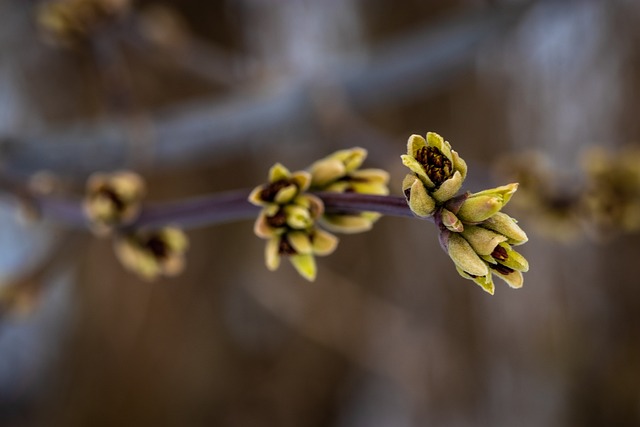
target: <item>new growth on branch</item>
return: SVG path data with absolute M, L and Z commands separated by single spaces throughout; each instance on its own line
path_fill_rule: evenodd
M 523 273 L 529 269 L 526 259 L 512 247 L 526 243 L 527 236 L 514 219 L 501 211 L 519 187 L 514 183 L 474 193 L 460 191 L 467 174 L 467 164 L 440 135 L 429 131 L 425 137 L 413 135 L 408 139 L 407 154 L 401 156 L 403 164 L 410 170 L 402 182 L 403 197 L 389 196 L 389 173 L 380 169 L 360 169 L 368 153 L 359 147 L 338 151 L 310 165 L 306 170 L 293 172 L 278 163 L 271 167 L 267 183 L 258 186 L 251 191 L 241 191 L 236 195 L 222 194 L 155 207 L 153 214 L 141 205 L 146 190 L 143 180 L 133 172 L 121 171 L 110 174 L 96 173 L 88 181 L 83 211 L 91 229 L 99 236 L 114 235 L 116 253 L 125 267 L 149 280 L 162 276 L 171 276 L 182 272 L 188 242 L 185 233 L 171 224 L 188 224 L 188 219 L 197 217 L 200 225 L 245 218 L 248 214 L 257 215 L 253 230 L 257 236 L 266 240 L 265 259 L 267 268 L 272 271 L 277 270 L 282 258 L 287 258 L 300 275 L 311 282 L 317 275 L 315 256 L 329 256 L 337 247 L 338 239 L 333 233 L 351 234 L 369 231 L 382 215 L 406 216 L 430 220 L 438 228 L 440 245 L 449 256 L 461 276 L 474 282 L 491 295 L 495 291 L 493 276 L 501 277 L 512 289 L 523 286 Z M 156 221 L 145 224 L 145 218 L 164 218 L 162 225 Z

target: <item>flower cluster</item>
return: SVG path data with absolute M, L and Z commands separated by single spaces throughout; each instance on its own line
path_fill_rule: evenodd
M 127 225 L 136 219 L 140 211 L 142 200 L 146 192 L 145 184 L 139 175 L 128 171 L 120 171 L 109 174 L 103 173 L 95 173 L 90 176 L 87 182 L 85 199 L 83 205 L 84 212 L 90 221 L 90 225 L 95 233 L 101 235 L 109 235 L 115 228 Z
M 86 193 L 83 204 L 84 212 L 94 233 L 103 236 L 114 234 L 114 248 L 119 259 L 125 267 L 147 280 L 153 280 L 160 276 L 175 276 L 184 269 L 184 254 L 188 246 L 187 236 L 180 230 L 171 226 L 152 230 L 130 228 L 139 215 L 146 185 L 140 176 L 130 171 L 120 171 L 112 173 L 95 173 L 87 180 Z
M 335 236 L 316 227 L 315 222 L 325 209 L 321 199 L 306 193 L 311 183 L 311 175 L 306 171 L 291 172 L 281 164 L 276 164 L 269 171 L 269 182 L 254 189 L 248 199 L 252 203 L 263 208 L 255 223 L 254 230 L 259 237 L 268 240 L 265 251 L 267 269 L 274 271 L 279 267 L 281 256 L 286 256 L 297 271 L 307 280 L 314 281 L 316 274 L 315 255 L 323 256 L 331 254 L 335 250 L 338 240 Z
M 389 195 L 388 187 L 389 175 L 386 171 L 379 169 L 359 169 L 367 156 L 367 151 L 359 147 L 348 149 L 340 150 L 312 164 L 309 168 L 311 175 L 311 190 L 344 193 L 354 193 L 378 195 Z M 321 218 L 322 225 L 331 231 L 345 233 L 357 233 L 370 230 L 375 222 L 382 216 L 375 212 L 361 212 L 356 214 L 332 214 L 324 213 Z
M 125 267 L 147 280 L 153 280 L 160 276 L 175 276 L 183 271 L 185 263 L 185 252 L 188 246 L 188 239 L 182 230 L 172 227 L 166 227 L 156 230 L 141 230 L 117 235 L 114 241 L 115 252 L 118 258 Z
M 317 226 L 320 225 L 332 232 L 347 233 L 356 233 L 370 230 L 380 214 L 373 212 L 347 213 L 326 213 L 322 200 L 308 191 L 386 195 L 389 191 L 387 185 L 389 178 L 387 172 L 379 169 L 359 169 L 367 155 L 366 150 L 357 147 L 338 151 L 312 164 L 307 171 L 291 172 L 280 164 L 273 165 L 269 173 L 269 182 L 254 189 L 249 197 L 250 203 L 263 207 L 254 227 L 255 235 L 268 240 L 265 251 L 266 265 L 272 271 L 278 269 L 282 255 L 287 257 L 298 273 L 308 280 L 313 281 L 316 276 L 315 255 L 322 256 L 331 254 L 337 248 L 338 238 Z
M 527 242 L 527 236 L 514 219 L 501 211 L 517 189 L 517 183 L 482 191 L 474 194 L 468 193 L 456 196 L 466 176 L 467 165 L 441 136 L 430 132 L 426 139 L 416 135 L 409 137 L 407 154 L 402 156 L 402 162 L 413 172 L 405 177 L 402 187 L 409 207 L 418 217 L 432 217 L 439 229 L 441 245 L 454 262 L 457 270 L 462 277 L 472 280 L 490 294 L 494 293 L 493 273 L 514 288 L 520 288 L 523 283 L 522 273 L 528 270 L 527 260 L 511 247 Z
M 54 0 L 41 3 L 37 13 L 37 22 L 49 40 L 60 45 L 71 46 L 85 39 L 100 26 L 124 14 L 130 7 L 130 0 Z

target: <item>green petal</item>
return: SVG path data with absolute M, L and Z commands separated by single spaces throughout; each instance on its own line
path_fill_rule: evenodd
M 361 215 L 341 215 L 334 214 L 330 215 L 324 215 L 321 220 L 324 227 L 333 232 L 348 234 L 353 234 L 368 231 L 372 228 L 374 220 Z
M 499 197 L 490 195 L 472 195 L 464 201 L 464 202 L 457 213 L 457 215 L 462 221 L 472 223 L 478 223 L 486 220 L 497 212 L 502 208 L 503 204 Z
M 280 242 L 280 237 L 272 237 L 267 243 L 265 247 L 265 261 L 267 268 L 271 271 L 277 270 L 280 264 L 279 246 Z
M 461 276 L 466 279 L 471 280 L 482 288 L 483 290 L 491 295 L 494 295 L 495 287 L 493 281 L 491 271 L 485 276 L 479 276 L 475 277 L 471 276 L 456 266 L 456 269 Z
M 349 174 L 350 179 L 360 180 L 365 181 L 379 183 L 387 184 L 389 181 L 389 173 L 381 169 L 372 168 L 368 169 L 363 169 L 354 171 Z
M 502 212 L 498 212 L 480 224 L 484 228 L 494 231 L 507 237 L 508 238 L 507 242 L 512 245 L 519 245 L 528 241 L 528 238 L 526 234 L 517 224 L 515 219 Z
M 481 191 L 477 193 L 472 194 L 470 198 L 478 196 L 485 196 L 498 197 L 504 207 L 508 203 L 514 193 L 517 191 L 518 185 L 517 183 L 513 183 L 502 186 Z
M 402 182 L 402 189 L 403 193 L 407 191 L 408 190 L 410 190 L 413 184 L 416 180 L 419 180 L 415 174 L 411 173 L 406 175 L 405 176 Z
M 308 254 L 312 253 L 312 247 L 310 238 L 308 233 L 300 231 L 294 231 L 287 233 L 286 238 L 298 254 Z
M 406 155 L 402 155 L 401 158 L 404 165 L 417 175 L 428 188 L 434 188 L 435 186 L 426 173 L 424 169 L 420 163 L 413 157 Z
M 352 182 L 351 187 L 353 191 L 360 194 L 379 195 L 389 195 L 389 190 L 386 184 L 377 182 Z
M 316 266 L 315 259 L 313 255 L 308 254 L 306 255 L 293 255 L 289 257 L 290 262 L 301 276 L 310 281 L 314 281 L 316 276 Z
M 517 289 L 522 287 L 524 279 L 522 273 L 516 270 L 506 275 L 495 270 L 492 272 L 504 281 L 512 288 Z
M 420 135 L 414 134 L 409 137 L 407 145 L 407 156 L 415 158 L 418 151 L 422 148 L 427 146 L 427 143 L 424 137 Z
M 275 163 L 269 171 L 269 182 L 274 182 L 283 179 L 288 179 L 291 177 L 291 173 L 286 167 L 279 163 Z
M 431 146 L 436 148 L 443 154 L 451 161 L 453 162 L 453 157 L 451 151 L 450 144 L 443 139 L 440 135 L 434 132 L 428 132 L 426 140 L 427 142 L 427 146 Z
M 295 171 L 291 176 L 290 180 L 296 184 L 299 192 L 303 192 L 307 190 L 311 185 L 312 177 L 310 173 L 306 171 Z
M 277 235 L 273 227 L 269 226 L 266 219 L 266 215 L 264 213 L 260 213 L 254 224 L 254 229 L 253 227 L 254 234 L 259 237 L 264 239 L 273 237 L 273 236 Z
M 462 232 L 465 228 L 461 221 L 450 211 L 444 208 L 443 207 L 440 213 L 442 222 L 445 227 L 449 230 L 453 232 Z
M 289 226 L 294 229 L 305 229 L 313 225 L 313 219 L 311 218 L 309 210 L 303 207 L 295 205 L 287 205 L 284 209 L 286 216 L 286 221 Z
M 310 171 L 312 178 L 312 187 L 323 187 L 336 180 L 345 176 L 346 172 L 345 165 L 340 160 L 333 158 L 329 159 L 326 159 L 316 162 L 311 166 Z
M 489 273 L 487 265 L 476 253 L 468 242 L 463 237 L 456 233 L 451 233 L 448 242 L 448 253 L 449 255 L 456 265 L 469 274 L 475 276 L 485 276 Z
M 350 172 L 354 171 L 359 168 L 367 157 L 367 151 L 363 148 L 359 147 L 355 147 L 348 150 L 344 150 L 346 155 L 342 158 L 346 171 Z
M 268 202 L 263 201 L 260 197 L 261 192 L 267 187 L 265 185 L 261 185 L 253 189 L 248 198 L 248 201 L 254 205 L 259 206 L 264 206 L 268 204 Z
M 410 208 L 414 214 L 420 217 L 428 217 L 434 214 L 436 206 L 435 200 L 428 194 L 424 185 L 420 180 L 415 180 L 412 186 L 411 186 L 409 202 L 408 203 Z
M 505 236 L 501 235 L 489 230 L 479 227 L 471 225 L 468 225 L 462 233 L 463 237 L 467 240 L 478 255 L 482 255 L 489 256 L 499 244 L 507 240 Z
M 459 155 L 455 150 L 451 150 L 452 155 L 453 159 L 454 170 L 456 170 L 460 172 L 463 182 L 466 177 L 468 168 L 466 163 Z
M 527 272 L 529 269 L 529 265 L 527 260 L 521 254 L 514 250 L 507 243 L 502 243 L 499 245 L 506 249 L 507 253 L 507 259 L 504 261 L 498 260 L 499 263 L 514 270 L 517 270 L 523 272 Z
M 320 256 L 325 256 L 330 254 L 334 252 L 337 246 L 339 239 L 334 235 L 322 230 L 316 229 L 312 236 L 312 241 L 313 253 Z
M 165 242 L 167 246 L 174 252 L 178 253 L 183 252 L 188 248 L 189 244 L 188 238 L 184 232 L 180 229 L 173 227 L 166 227 L 161 230 L 161 237 Z
M 346 192 L 351 186 L 351 185 L 352 184 L 347 181 L 337 181 L 332 183 L 324 188 L 323 187 L 323 191 L 342 193 Z
M 298 189 L 295 185 L 291 184 L 279 190 L 276 194 L 274 198 L 274 202 L 278 204 L 286 204 L 290 202 L 298 193 Z
M 294 200 L 294 204 L 298 206 L 302 207 L 308 211 L 311 219 L 315 219 L 319 217 L 324 211 L 324 204 L 322 200 L 316 196 L 309 194 L 305 193 L 300 195 Z
M 453 176 L 442 183 L 438 189 L 432 192 L 433 197 L 440 202 L 444 202 L 454 197 L 459 190 L 462 185 L 462 177 L 460 172 L 456 171 Z

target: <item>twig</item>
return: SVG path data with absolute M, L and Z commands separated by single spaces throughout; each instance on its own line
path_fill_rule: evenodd
M 260 209 L 247 201 L 250 190 L 236 190 L 177 201 L 145 205 L 136 221 L 125 228 L 156 228 L 168 225 L 173 225 L 185 228 L 193 228 L 255 218 Z M 348 214 L 366 211 L 378 212 L 384 215 L 415 218 L 403 196 L 382 196 L 347 193 L 318 192 L 314 194 L 323 200 L 326 212 Z M 79 200 L 57 198 L 52 196 L 33 195 L 29 198 L 43 217 L 70 227 L 86 229 L 89 225 Z

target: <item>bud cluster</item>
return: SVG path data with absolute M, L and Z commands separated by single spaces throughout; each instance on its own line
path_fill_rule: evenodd
M 265 251 L 266 265 L 272 271 L 277 269 L 283 256 L 287 257 L 298 273 L 308 280 L 313 281 L 316 276 L 315 256 L 325 256 L 335 251 L 338 241 L 338 237 L 318 227 L 319 225 L 334 233 L 356 233 L 370 230 L 380 214 L 373 212 L 347 213 L 326 213 L 321 199 L 309 193 L 309 191 L 382 195 L 387 195 L 389 191 L 387 185 L 389 178 L 388 173 L 379 169 L 359 169 L 367 156 L 366 149 L 356 147 L 338 151 L 312 164 L 307 171 L 291 172 L 280 164 L 273 165 L 269 173 L 269 182 L 254 189 L 248 198 L 251 203 L 262 207 L 261 213 L 255 223 L 254 231 L 257 236 L 268 240 Z
M 467 165 L 443 138 L 437 134 L 429 132 L 426 139 L 414 134 L 409 138 L 407 154 L 402 156 L 402 162 L 413 172 L 405 177 L 402 186 L 408 205 L 417 217 L 432 217 L 440 232 L 441 246 L 454 262 L 457 270 L 462 277 L 472 280 L 490 294 L 494 293 L 493 273 L 514 288 L 520 288 L 523 283 L 522 273 L 528 270 L 527 260 L 511 247 L 527 242 L 527 236 L 514 219 L 501 211 L 517 189 L 518 184 L 511 184 L 474 193 L 467 193 L 456 196 L 466 176 Z
M 359 169 L 367 156 L 367 151 L 362 148 L 356 147 L 338 151 L 312 164 L 309 168 L 312 180 L 310 189 L 316 191 L 324 191 L 342 193 L 354 193 L 378 195 L 389 195 L 388 187 L 389 175 L 386 171 L 379 169 Z M 334 232 L 347 233 L 357 233 L 370 230 L 375 222 L 381 215 L 375 212 L 361 212 L 356 214 L 323 214 L 320 221 L 324 227 Z
M 278 163 L 269 170 L 269 182 L 254 189 L 249 196 L 249 201 L 255 205 L 261 206 L 262 210 L 254 225 L 254 231 L 257 236 L 268 240 L 265 250 L 266 267 L 272 271 L 278 269 L 282 255 L 286 256 L 299 274 L 312 282 L 316 276 L 315 255 L 323 256 L 331 254 L 335 250 L 338 240 L 335 236 L 316 227 L 316 221 L 323 212 L 324 206 L 320 199 L 306 192 L 311 184 L 311 174 L 305 171 L 291 172 L 285 167 Z
M 111 173 L 95 173 L 87 181 L 85 198 L 83 204 L 84 212 L 94 233 L 100 236 L 114 235 L 114 248 L 119 259 L 125 267 L 147 280 L 153 280 L 160 276 L 173 276 L 178 274 L 184 269 L 184 254 L 188 246 L 188 240 L 183 231 L 172 227 L 166 227 L 155 230 L 144 230 L 130 229 L 129 226 L 138 218 L 143 198 L 146 192 L 144 181 L 139 175 L 129 171 L 120 171 Z

